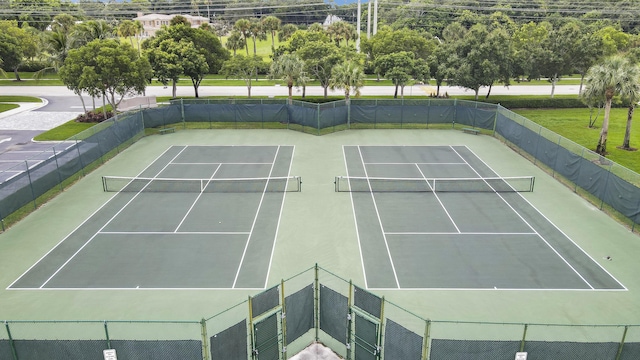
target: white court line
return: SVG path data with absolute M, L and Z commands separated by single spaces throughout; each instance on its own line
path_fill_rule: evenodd
M 459 228 L 455 222 L 442 202 L 437 194 L 431 186 L 426 177 L 420 168 L 416 163 L 415 165 L 416 167 L 425 181 L 429 186 L 435 197 L 448 217 L 458 233 L 462 233 L 461 232 Z
M 472 288 L 449 288 L 444 287 L 440 288 L 402 288 L 398 289 L 394 288 L 369 288 L 366 290 L 375 291 L 392 291 L 396 290 L 409 291 L 537 291 L 551 291 L 556 292 L 560 291 L 565 292 L 613 292 L 628 291 L 625 289 L 577 289 L 555 288 L 498 288 L 494 287 Z
M 268 286 L 268 281 L 272 264 L 273 258 L 275 251 L 276 243 L 278 235 L 284 207 L 286 194 L 286 191 L 283 191 L 282 202 L 277 222 L 276 229 L 269 262 L 265 279 L 264 289 Z M 293 157 L 294 157 L 295 147 L 293 147 L 291 156 L 291 160 L 289 162 L 288 176 L 291 176 L 291 169 Z M 285 186 L 288 186 L 288 182 Z
M 263 288 L 242 288 L 238 289 L 222 288 L 190 288 L 174 287 L 167 288 L 163 287 L 143 288 L 138 287 L 124 288 L 117 287 L 115 288 L 72 288 L 67 287 L 63 288 L 8 288 L 5 290 L 16 291 L 31 291 L 35 290 L 40 291 L 159 291 L 169 291 L 173 290 L 178 291 L 213 291 L 211 290 L 220 291 L 227 290 L 238 291 L 260 291 L 265 289 Z
M 271 163 L 261 162 L 222 162 L 224 163 L 216 162 L 175 162 L 171 164 L 174 165 L 212 165 L 216 164 L 229 165 L 272 165 Z
M 143 192 L 141 191 L 137 193 L 115 214 L 82 246 L 61 266 L 41 285 L 41 289 L 54 277 L 81 251 L 108 225 L 134 200 Z M 170 165 L 171 161 L 170 160 L 156 175 L 156 176 L 166 169 Z M 181 154 L 187 147 L 186 145 L 172 160 Z M 152 182 L 149 182 L 145 187 L 149 185 Z
M 368 290 L 368 285 L 365 265 L 361 243 L 358 225 L 357 222 L 357 217 L 355 211 L 355 206 L 352 191 L 349 194 L 351 201 L 351 205 L 354 222 L 357 241 L 360 255 L 360 259 L 363 273 L 364 277 L 364 285 Z M 343 157 L 346 173 L 347 178 L 349 178 L 349 169 L 346 157 L 346 151 L 345 149 L 346 145 L 343 145 Z
M 500 193 L 496 192 L 495 193 L 520 219 L 533 231 L 538 235 L 543 242 L 547 244 L 552 251 L 556 253 L 557 256 L 571 269 L 593 290 L 594 288 L 565 258 L 541 235 L 529 223 L 525 218 L 508 203 Z M 451 149 L 462 159 L 466 161 L 455 149 L 451 145 Z M 480 177 L 483 177 L 472 167 L 469 163 L 469 167 Z M 488 186 L 493 189 L 490 184 L 487 183 Z
M 398 288 L 400 288 L 400 286 L 395 267 L 386 236 L 384 230 L 384 229 L 376 202 L 374 193 L 371 188 L 370 181 L 369 186 L 371 196 L 376 214 L 380 227 L 384 241 L 388 257 L 392 268 L 395 281 Z M 358 146 L 358 151 L 360 155 L 360 159 L 363 164 L 363 168 L 365 177 L 368 177 L 368 175 L 361 150 L 361 146 Z
M 386 234 L 391 235 L 489 235 L 493 236 L 498 235 L 511 235 L 509 236 L 518 235 L 539 235 L 535 232 L 527 233 L 514 233 L 508 232 L 504 233 L 492 232 L 386 232 Z
M 415 164 L 422 165 L 468 165 L 465 163 L 432 163 L 428 162 L 424 163 L 398 163 L 378 162 L 366 162 L 365 165 L 407 165 L 407 166 Z
M 205 232 L 207 231 L 199 232 L 177 232 L 143 231 L 139 232 L 123 231 L 100 231 L 99 234 L 114 235 L 246 235 L 250 232 Z
M 232 288 L 235 288 L 237 280 L 243 265 L 246 254 L 258 217 L 266 193 L 266 189 L 270 182 L 267 181 L 263 190 L 259 204 L 252 224 L 251 229 L 244 248 L 240 263 L 233 282 Z M 280 148 L 279 144 L 278 146 L 272 162 L 271 167 L 269 174 L 269 177 L 271 177 L 274 167 Z
M 14 281 L 5 289 L 9 289 L 33 268 L 38 264 L 68 238 L 74 233 L 82 226 L 100 211 L 116 197 L 117 193 L 113 193 L 115 194 L 107 201 L 96 210 L 80 224 L 75 228 L 66 236 L 60 241 L 50 250 L 45 254 L 35 263 L 30 267 Z M 148 169 L 151 165 L 166 153 L 171 148 L 167 148 L 163 153 L 159 155 L 156 159 L 141 171 L 138 176 Z
M 521 198 L 523 200 L 526 202 L 534 209 L 554 227 L 579 249 L 588 257 L 598 266 L 621 286 L 625 290 L 629 290 L 601 265 L 588 253 L 583 249 L 556 225 L 549 219 L 547 217 L 544 213 L 539 210 L 525 198 L 522 194 L 518 194 Z M 465 146 L 469 152 L 470 151 L 473 154 L 488 168 L 496 174 L 498 174 L 493 169 L 470 149 Z
M 179 223 L 174 231 L 176 234 L 186 219 L 201 197 L 204 192 L 204 188 L 203 187 L 198 195 L 182 219 Z M 220 168 L 222 164 L 218 163 L 218 165 L 211 176 L 207 185 L 209 184 L 212 178 L 213 178 Z M 206 184 L 205 187 L 206 189 Z

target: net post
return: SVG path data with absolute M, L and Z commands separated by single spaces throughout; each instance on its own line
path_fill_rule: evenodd
M 528 324 L 524 324 L 523 334 L 522 339 L 520 345 L 520 350 L 518 351 L 522 352 L 524 351 L 526 340 L 526 336 L 528 328 Z
M 17 351 L 15 347 L 15 344 L 13 340 L 9 326 L 9 324 L 5 319 L 5 326 L 7 334 L 8 339 L 10 346 L 13 360 L 18 360 Z
M 106 319 L 103 323 L 105 332 L 105 336 L 107 349 L 111 349 L 112 348 L 111 346 L 110 335 L 109 337 L 108 326 Z
M 423 343 L 422 360 L 427 360 L 429 357 L 429 346 L 430 338 L 431 324 L 431 320 L 426 319 L 428 320 L 425 320 L 425 329 Z
M 203 317 L 200 322 L 201 331 L 202 345 L 202 356 L 203 360 L 208 360 L 210 359 L 210 355 L 208 349 L 208 337 L 207 332 L 206 321 Z
M 380 309 L 380 313 L 379 324 L 380 328 L 378 330 L 377 343 L 377 347 L 378 349 L 382 349 L 382 334 L 384 327 L 384 320 L 385 316 L 384 314 L 385 302 L 385 298 L 383 295 L 381 299 Z M 381 350 L 378 350 L 378 356 L 380 356 Z
M 628 329 L 628 325 L 625 325 L 623 333 L 622 338 L 619 345 L 615 360 L 620 360 L 622 355 L 623 349 L 625 342 L 626 337 Z

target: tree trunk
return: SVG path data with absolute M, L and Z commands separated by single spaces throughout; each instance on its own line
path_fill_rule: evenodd
M 394 99 L 396 99 L 398 94 L 398 84 L 395 84 Z
M 292 105 L 292 92 L 293 84 L 288 84 L 288 99 L 289 105 Z
M 303 85 L 302 88 L 302 98 L 304 99 L 306 96 L 306 85 Z
M 272 42 L 272 49 L 275 49 L 275 42 L 274 40 L 275 36 L 275 32 L 273 31 L 271 32 Z
M 107 116 L 106 111 L 106 103 L 105 101 L 106 95 L 103 91 L 102 96 L 102 101 L 103 107 L 102 105 L 104 119 L 106 120 Z
M 256 37 L 254 35 L 252 39 L 253 40 L 253 44 L 254 56 L 257 55 Z
M 439 82 L 437 82 L 436 97 L 437 99 L 439 96 L 441 83 Z
M 328 98 L 328 86 L 323 86 L 324 92 L 324 97 L 325 99 Z
M 612 97 L 607 97 L 605 105 L 602 128 L 600 134 L 600 135 L 596 149 L 597 153 L 603 156 L 605 156 L 607 152 L 606 149 L 608 133 L 609 121 L 610 113 L 612 102 Z
M 553 74 L 555 75 L 552 78 L 552 83 L 551 98 L 554 98 L 555 90 L 556 85 L 558 77 L 557 74 Z
M 632 122 L 632 120 L 635 108 L 635 104 L 631 103 L 631 104 L 628 109 L 628 114 L 625 133 L 623 142 L 622 147 L 623 149 L 628 150 L 630 149 L 630 137 Z
M 16 79 L 16 81 L 22 81 L 19 74 L 17 66 L 15 69 L 14 67 L 14 72 Z
M 577 93 L 581 94 L 582 92 L 583 84 L 585 76 L 584 72 L 582 75 L 581 73 L 581 80 L 579 88 L 579 92 Z
M 87 111 L 85 103 L 81 93 L 79 94 L 78 94 L 82 103 L 83 108 L 85 115 L 87 112 Z
M 477 89 L 474 89 L 475 93 L 475 101 L 477 101 L 479 97 L 479 88 L 475 88 Z
M 177 97 L 177 82 L 174 78 L 172 81 L 172 97 L 175 98 Z
M 489 85 L 488 91 L 486 97 L 485 95 L 485 99 L 488 99 L 490 95 L 492 89 L 492 85 Z

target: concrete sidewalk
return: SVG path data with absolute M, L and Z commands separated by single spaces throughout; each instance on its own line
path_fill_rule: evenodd
M 73 119 L 82 112 L 51 112 L 33 111 L 48 105 L 46 98 L 40 103 L 17 103 L 20 107 L 0 113 L 0 130 L 38 130 L 47 131 Z

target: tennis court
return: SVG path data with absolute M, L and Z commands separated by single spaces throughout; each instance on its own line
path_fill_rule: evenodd
M 265 288 L 286 191 L 300 191 L 300 178 L 289 176 L 294 150 L 293 146 L 272 146 L 171 146 L 135 177 L 102 177 L 102 188 L 96 183 L 96 191 L 113 191 L 113 197 L 8 287 L 15 289 L 222 289 L 241 288 L 260 289 Z
M 357 234 L 367 287 L 371 289 L 470 289 L 625 290 L 624 286 L 612 276 L 525 199 L 521 193 L 534 190 L 534 179 L 530 177 L 511 179 L 501 178 L 466 146 L 342 146 L 348 177 L 336 177 L 336 191 L 350 192 L 357 228 Z

